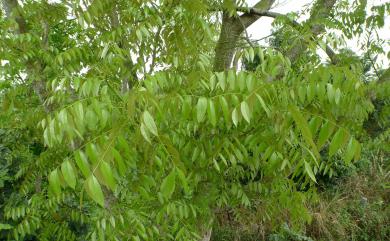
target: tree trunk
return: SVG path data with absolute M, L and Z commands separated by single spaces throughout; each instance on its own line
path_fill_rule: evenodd
M 214 64 L 214 71 L 223 71 L 229 69 L 233 58 L 239 37 L 243 32 L 247 28 L 255 22 L 261 17 L 250 13 L 245 13 L 240 16 L 229 16 L 229 13 L 227 11 L 223 11 L 221 32 L 215 49 Z M 253 7 L 261 11 L 265 11 L 270 9 L 275 0 L 261 0 Z M 225 2 L 228 1 L 230 0 L 225 0 Z
M 31 60 L 26 63 L 27 77 L 31 79 L 32 87 L 35 93 L 39 98 L 46 112 L 50 112 L 50 107 L 44 104 L 46 97 L 46 80 L 41 77 L 42 73 L 43 67 L 39 59 L 34 64 Z M 17 0 L 2 0 L 2 4 L 7 18 L 14 18 L 18 26 L 17 34 L 23 34 L 28 32 L 27 25 L 25 19 L 22 14 L 20 7 Z M 42 25 L 43 29 L 43 34 L 41 42 L 43 49 L 47 49 L 49 31 L 49 27 L 47 23 L 43 21 Z

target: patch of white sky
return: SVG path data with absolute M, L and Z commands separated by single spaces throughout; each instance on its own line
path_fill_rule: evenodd
M 311 7 L 315 0 L 277 0 L 271 10 L 278 13 L 285 14 L 294 12 L 299 14 L 298 22 L 306 20 L 309 16 L 309 11 L 303 11 L 309 7 Z M 272 32 L 272 23 L 274 19 L 266 17 L 262 17 L 247 29 L 247 32 L 250 38 L 254 40 L 262 39 L 258 44 L 266 44 L 267 35 L 268 37 Z M 386 41 L 383 47 L 386 53 L 390 51 L 390 16 L 386 16 L 384 28 L 378 30 L 378 34 L 379 38 Z M 358 54 L 362 54 L 363 52 L 360 45 L 363 44 L 359 41 L 364 41 L 364 38 L 360 37 L 356 37 L 349 40 L 347 39 L 345 43 L 346 47 Z M 376 64 L 383 68 L 387 68 L 389 65 L 389 60 L 386 55 L 382 55 L 378 57 Z M 368 0 L 367 4 L 368 14 L 371 14 L 370 10 L 372 6 L 377 6 L 388 2 L 388 0 Z M 246 2 L 249 7 L 252 6 L 260 0 L 247 0 Z M 327 57 L 324 51 L 318 51 L 321 57 L 325 60 Z M 340 34 L 340 31 L 332 31 L 333 33 Z M 348 0 L 352 3 L 354 0 Z M 364 32 L 361 36 L 365 36 Z

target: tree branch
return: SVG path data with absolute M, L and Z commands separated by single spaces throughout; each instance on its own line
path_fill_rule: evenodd
M 28 78 L 32 79 L 32 88 L 37 96 L 38 96 L 46 112 L 50 112 L 50 106 L 44 103 L 47 95 L 45 86 L 45 82 L 44 78 L 38 79 L 32 76 L 41 76 L 41 72 L 44 68 L 42 63 L 38 60 L 35 64 L 31 61 L 27 61 L 26 65 L 26 69 L 28 74 Z M 17 0 L 2 0 L 2 4 L 6 14 L 6 18 L 10 19 L 14 18 L 18 26 L 17 34 L 23 34 L 28 32 L 26 21 L 21 12 L 20 7 Z M 44 48 L 47 47 L 48 36 L 49 32 L 49 28 L 46 22 L 43 22 L 42 26 L 43 28 L 42 44 Z
M 264 11 L 259 9 L 253 8 L 238 8 L 237 11 L 244 12 L 246 12 L 246 14 L 251 14 L 263 17 L 269 17 L 273 18 L 282 17 L 288 17 L 285 15 L 280 13 L 269 11 Z M 330 46 L 326 45 L 325 51 L 328 56 L 331 60 L 333 64 L 337 63 L 338 62 L 336 53 L 335 52 Z M 294 46 L 290 52 L 289 56 L 291 60 L 291 56 L 295 57 L 299 56 L 300 52 L 304 50 L 300 49 L 304 46 Z M 316 25 L 317 27 L 312 27 L 313 31 L 312 29 L 313 36 L 311 38 L 318 46 L 318 38 L 314 33 L 320 34 L 319 33 L 319 31 L 320 27 Z M 290 19 L 289 19 L 292 26 L 298 29 L 298 30 L 302 29 L 302 25 L 298 22 L 296 20 Z
M 250 13 L 245 13 L 240 16 L 230 16 L 227 11 L 223 11 L 222 19 L 222 23 L 220 35 L 215 49 L 214 64 L 214 71 L 222 71 L 230 68 L 233 57 L 235 50 L 239 37 L 243 32 L 247 28 L 261 17 Z M 270 9 L 275 0 L 260 0 L 256 5 L 255 3 L 254 8 L 266 11 Z M 230 0 L 225 0 L 226 2 Z
M 22 34 L 27 32 L 27 26 L 26 22 L 19 9 L 19 5 L 17 1 L 18 0 L 2 0 L 2 4 L 6 15 L 6 18 L 11 18 L 13 14 L 16 22 L 18 25 L 18 33 Z

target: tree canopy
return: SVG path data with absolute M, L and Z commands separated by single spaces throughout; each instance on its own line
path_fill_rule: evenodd
M 385 19 L 390 13 L 390 2 L 367 9 L 367 0 L 317 0 L 307 9 L 308 18 L 303 22 L 296 13 L 284 15 L 271 10 L 275 0 L 262 0 L 253 6 L 248 6 L 245 1 L 223 0 L 132 0 L 72 0 L 67 1 L 3 0 L 0 18 L 0 101 L 2 105 L 0 131 L 0 239 L 13 240 L 206 240 L 218 210 L 252 210 L 271 222 L 278 222 L 287 209 L 290 225 L 300 226 L 311 219 L 305 205 L 316 198 L 316 180 L 322 176 L 332 177 L 336 160 L 342 160 L 347 165 L 359 159 L 364 138 L 384 132 L 389 122 L 389 71 L 376 60 L 387 58 L 383 48 L 390 40 L 380 39 L 376 33 L 385 26 Z M 266 47 L 248 38 L 247 28 L 264 16 L 273 18 L 273 33 Z M 362 53 L 354 53 L 344 44 L 347 39 L 358 39 Z M 264 203 L 267 210 L 257 210 L 257 203 Z M 319 51 L 326 52 L 327 59 L 320 58 Z M 379 117 L 367 124 L 373 113 Z

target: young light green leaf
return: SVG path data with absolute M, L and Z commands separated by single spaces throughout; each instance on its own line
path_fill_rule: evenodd
M 270 111 L 268 107 L 266 105 L 263 99 L 260 95 L 256 94 L 256 96 L 258 99 L 262 107 L 266 113 L 269 118 L 270 116 Z
M 217 76 L 218 83 L 221 89 L 224 91 L 226 87 L 226 81 L 224 72 L 220 72 L 216 73 L 216 78 Z
M 212 99 L 209 99 L 208 107 L 207 112 L 208 112 L 208 116 L 210 123 L 214 126 L 216 126 L 217 122 L 216 112 L 214 103 Z
M 344 158 L 344 163 L 348 165 L 354 157 L 356 152 L 357 152 L 359 145 L 359 143 L 353 138 L 351 138 L 347 146 L 346 152 Z
M 151 141 L 148 134 L 147 129 L 144 124 L 145 123 L 141 123 L 140 129 L 141 133 L 141 134 L 147 142 L 151 143 Z
M 200 124 L 204 120 L 207 109 L 207 98 L 203 97 L 202 97 L 198 100 L 197 107 L 197 120 Z
M 323 101 L 326 93 L 325 85 L 322 83 L 318 83 L 317 86 L 317 95 L 319 100 L 322 101 Z
M 301 132 L 304 139 L 307 144 L 311 146 L 313 152 L 316 157 L 319 158 L 320 156 L 318 152 L 317 147 L 314 142 L 313 139 L 312 134 L 310 130 L 309 126 L 306 120 L 301 114 L 297 108 L 296 106 L 290 105 L 289 108 L 289 110 L 294 120 Z
M 306 172 L 313 181 L 316 182 L 316 179 L 311 167 L 309 163 L 305 161 L 304 164 L 305 162 L 305 170 Z
M 121 175 L 125 175 L 126 171 L 126 166 L 121 155 L 115 148 L 111 148 L 112 154 L 114 158 L 117 163 L 119 172 Z
M 327 94 L 329 102 L 333 102 L 335 94 L 335 92 L 333 87 L 334 86 L 328 83 L 327 86 Z
M 70 160 L 66 160 L 66 161 L 62 163 L 61 167 L 61 171 L 65 181 L 72 189 L 75 189 L 76 183 L 76 177 L 72 164 L 68 161 Z
M 306 98 L 306 88 L 304 86 L 300 86 L 298 90 L 298 96 L 301 103 L 304 103 Z
M 75 160 L 77 165 L 82 173 L 86 178 L 90 176 L 90 168 L 87 157 L 86 156 L 82 151 L 76 151 L 75 156 Z
M 308 102 L 311 102 L 313 100 L 315 92 L 315 85 L 313 84 L 309 84 L 307 87 L 307 98 Z
M 114 178 L 112 170 L 110 166 L 107 162 L 103 161 L 102 161 L 100 165 L 100 171 L 102 175 L 104 181 L 107 186 L 113 191 L 115 191 L 116 187 L 116 182 Z
M 253 79 L 253 75 L 249 74 L 246 78 L 246 85 L 249 92 L 253 92 L 253 91 L 255 87 L 256 82 L 254 78 Z
M 138 28 L 136 31 L 136 35 L 139 41 L 142 42 L 142 33 Z
M 230 121 L 230 116 L 229 107 L 227 102 L 224 96 L 220 96 L 220 103 L 221 107 L 224 117 L 225 120 L 228 124 Z
M 347 134 L 343 129 L 339 129 L 334 136 L 330 144 L 329 149 L 329 155 L 330 157 L 334 155 L 344 144 L 346 140 Z
M 143 121 L 148 130 L 153 134 L 153 135 L 158 136 L 157 126 L 156 125 L 153 118 L 148 111 L 144 111 L 143 116 Z
M 232 120 L 234 125 L 237 126 L 238 124 L 239 119 L 238 112 L 236 108 L 234 108 L 232 112 Z
M 338 105 L 340 101 L 341 97 L 341 92 L 339 88 L 338 87 L 335 93 L 335 103 Z
M 89 159 L 93 164 L 97 164 L 99 160 L 99 153 L 97 148 L 95 144 L 91 143 L 89 143 L 86 147 L 86 154 L 87 154 Z
M 323 125 L 319 134 L 318 141 L 317 140 L 317 145 L 318 149 L 321 149 L 333 132 L 334 127 L 333 123 L 332 125 L 329 121 L 324 124 Z
M 313 135 L 313 137 L 315 137 L 318 130 L 322 123 L 321 118 L 317 117 L 315 117 L 311 119 L 309 123 L 310 130 Z
M 161 184 L 160 189 L 161 192 L 164 197 L 168 199 L 171 197 L 175 189 L 176 172 L 174 168 L 167 177 L 165 177 Z
M 13 228 L 14 227 L 8 224 L 0 223 L 0 231 L 3 230 L 8 230 Z
M 253 61 L 254 59 L 254 49 L 253 48 L 249 48 L 248 51 L 249 57 L 249 61 Z
M 214 159 L 213 158 L 213 162 L 215 169 L 219 172 L 220 172 L 220 168 L 218 162 Z
M 249 123 L 250 123 L 251 115 L 248 103 L 244 101 L 242 102 L 241 103 L 241 112 L 244 119 Z
M 176 172 L 178 177 L 182 184 L 183 189 L 186 194 L 189 194 L 190 192 L 190 190 L 187 179 L 185 176 L 184 172 L 179 168 L 176 168 Z
M 236 87 L 236 76 L 234 71 L 230 70 L 229 70 L 227 75 L 227 79 L 229 84 L 229 88 L 230 90 L 234 90 Z
M 355 161 L 360 159 L 361 151 L 361 145 L 360 143 L 356 141 L 356 148 L 354 158 Z
M 86 181 L 86 185 L 85 187 L 87 192 L 92 199 L 101 206 L 104 207 L 104 196 L 100 185 L 94 175 L 91 175 Z
M 58 170 L 56 169 L 50 173 L 49 176 L 49 185 L 51 189 L 55 195 L 60 195 L 61 193 L 61 187 L 60 180 L 58 172 Z
M 105 46 L 101 54 L 101 57 L 102 59 L 105 58 L 106 55 L 108 51 L 109 45 L 107 44 L 105 44 Z

